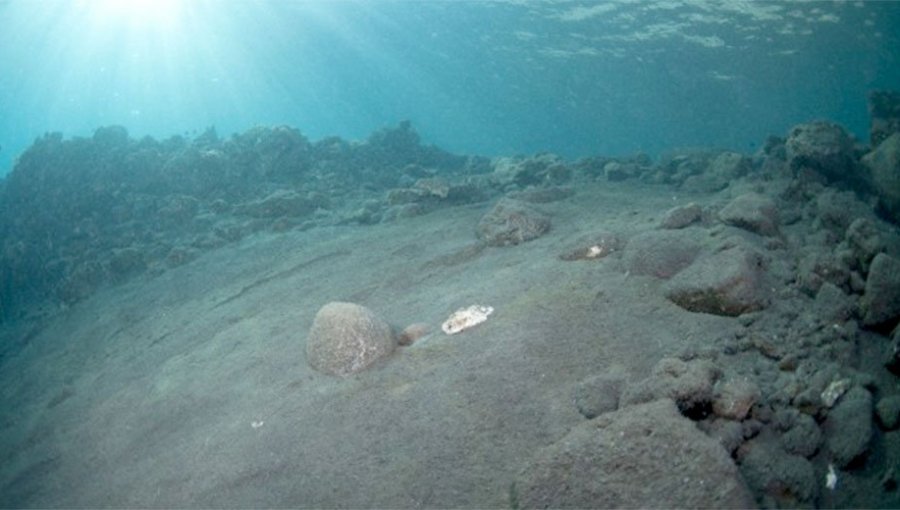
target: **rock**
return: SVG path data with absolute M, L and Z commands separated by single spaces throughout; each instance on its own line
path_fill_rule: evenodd
M 876 406 L 876 414 L 879 422 L 885 430 L 894 430 L 900 427 L 900 395 L 894 395 L 881 398 Z
M 875 222 L 867 218 L 858 218 L 852 221 L 845 234 L 845 240 L 847 245 L 853 253 L 853 257 L 864 273 L 869 271 L 869 266 L 876 255 L 886 251 L 888 247 L 886 237 L 880 230 Z
M 821 318 L 822 320 L 834 323 L 843 322 L 851 318 L 856 310 L 856 304 L 854 300 L 838 287 L 829 282 L 824 282 L 819 289 L 815 298 L 815 304 L 816 316 Z
M 559 184 L 568 181 L 571 177 L 571 170 L 558 155 L 546 153 L 527 158 L 512 158 L 506 157 L 498 158 L 493 162 L 492 180 L 503 187 L 513 185 L 523 188 L 530 185 L 553 184 Z
M 740 471 L 748 485 L 757 493 L 765 494 L 778 502 L 778 507 L 793 507 L 812 502 L 817 495 L 818 487 L 817 480 L 812 464 L 804 457 L 790 454 L 759 440 L 748 442 L 740 459 Z
M 843 128 L 835 124 L 823 121 L 817 121 L 796 126 L 791 131 L 785 144 L 789 166 L 796 172 L 802 169 L 807 169 L 815 171 L 832 181 L 853 181 L 859 178 L 855 171 L 855 165 L 854 142 Z
M 342 302 L 332 302 L 325 305 L 317 312 L 307 338 L 306 350 L 308 363 L 315 369 L 326 374 L 345 376 L 361 371 L 377 361 L 391 354 L 397 343 L 390 326 L 370 310 L 357 304 Z
M 846 262 L 830 251 L 824 251 L 818 246 L 806 247 L 806 253 L 800 258 L 797 269 L 797 282 L 800 289 L 810 295 L 816 294 L 821 288 L 826 283 L 839 287 L 847 286 L 850 275 L 850 270 Z
M 808 458 L 813 456 L 818 450 L 822 442 L 822 433 L 814 418 L 793 408 L 780 411 L 777 415 L 777 427 L 782 431 L 780 442 L 784 450 L 788 453 Z
M 568 261 L 581 260 L 590 260 L 603 258 L 622 249 L 625 243 L 619 236 L 613 233 L 605 231 L 599 231 L 581 236 L 568 246 L 558 257 L 562 260 Z
M 422 190 L 430 197 L 435 197 L 440 200 L 448 198 L 450 192 L 451 186 L 445 179 L 438 177 L 431 177 L 417 180 L 414 185 L 414 189 Z
M 870 173 L 872 187 L 879 199 L 879 207 L 896 223 L 900 223 L 900 131 L 893 134 L 862 158 L 862 162 Z
M 844 235 L 847 229 L 853 221 L 871 215 L 871 206 L 863 202 L 851 191 L 842 191 L 829 188 L 818 194 L 815 200 L 815 212 L 818 225 L 827 229 L 840 236 Z
M 550 219 L 528 203 L 508 198 L 501 198 L 497 203 L 479 222 L 477 228 L 477 237 L 490 246 L 506 246 L 515 245 L 535 239 L 550 231 Z
M 523 471 L 513 486 L 511 506 L 515 508 L 640 508 L 655 507 L 716 508 L 748 508 L 755 505 L 729 456 L 717 441 L 700 432 L 691 422 L 681 417 L 670 400 L 659 400 L 654 402 L 618 410 L 576 427 L 564 438 L 543 450 L 532 464 Z
M 752 170 L 752 162 L 747 156 L 734 152 L 726 151 L 718 154 L 710 161 L 706 172 L 711 174 L 727 182 L 737 179 L 746 175 Z
M 773 236 L 778 234 L 778 217 L 776 205 L 769 197 L 756 193 L 748 193 L 739 196 L 726 205 L 719 213 L 719 217 L 724 223 L 765 236 Z
M 870 267 L 864 293 L 860 303 L 863 314 L 863 326 L 873 326 L 895 321 L 900 313 L 900 260 L 880 252 L 873 260 Z
M 668 210 L 664 215 L 660 223 L 659 227 L 663 229 L 681 229 L 701 220 L 702 216 L 702 208 L 697 204 L 693 202 L 683 206 L 678 206 Z
M 870 117 L 870 142 L 872 147 L 876 147 L 891 135 L 900 131 L 900 92 L 894 91 L 870 91 L 868 98 L 868 109 Z
M 721 419 L 715 419 L 710 422 L 706 421 L 697 422 L 698 426 L 708 435 L 718 441 L 729 454 L 733 454 L 740 446 L 744 441 L 744 430 L 742 424 L 733 420 Z
M 321 198 L 301 195 L 294 191 L 282 189 L 276 191 L 261 199 L 239 205 L 235 210 L 240 214 L 258 218 L 278 218 L 284 216 L 294 217 L 301 216 L 311 213 L 324 204 Z
M 579 383 L 573 393 L 573 400 L 580 414 L 590 419 L 605 413 L 615 411 L 618 407 L 620 395 L 625 383 L 625 375 L 613 373 L 615 374 L 602 374 L 591 377 Z
M 886 350 L 884 365 L 890 371 L 896 375 L 900 376 L 900 328 L 896 328 L 893 332 L 890 343 Z
M 408 346 L 431 333 L 431 326 L 426 323 L 415 323 L 404 328 L 398 336 L 397 340 L 399 345 L 404 346 Z
M 873 412 L 872 397 L 868 391 L 857 386 L 847 392 L 829 412 L 823 428 L 831 458 L 835 465 L 842 468 L 847 466 L 867 453 L 873 430 L 872 417 Z
M 728 419 L 740 421 L 747 417 L 752 407 L 760 398 L 761 394 L 757 385 L 748 379 L 728 379 L 717 384 L 712 404 L 712 410 L 717 416 Z
M 689 228 L 678 231 L 662 230 L 649 231 L 637 235 L 630 239 L 622 257 L 626 267 L 630 273 L 638 275 L 647 275 L 665 279 L 670 278 L 691 264 L 697 257 L 703 248 L 708 235 L 705 230 L 696 228 Z
M 719 371 L 710 361 L 699 359 L 686 362 L 677 358 L 663 358 L 654 367 L 648 377 L 637 383 L 626 386 L 619 403 L 622 407 L 664 398 L 674 399 L 682 413 L 694 418 L 702 418 L 707 412 L 713 397 L 713 388 L 716 381 L 721 375 Z
M 763 281 L 764 272 L 762 255 L 741 246 L 735 246 L 725 250 L 700 258 L 669 281 L 665 288 L 666 297 L 679 306 L 689 311 L 728 316 L 735 316 L 765 308 L 768 303 L 768 294 Z

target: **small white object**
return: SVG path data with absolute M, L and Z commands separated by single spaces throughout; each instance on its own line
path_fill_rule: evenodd
M 851 387 L 852 383 L 851 379 L 846 378 L 831 382 L 821 395 L 821 399 L 827 408 L 833 407 L 840 398 Z
M 264 425 L 264 421 L 260 420 L 258 421 L 253 421 L 251 422 L 251 426 L 253 429 L 257 429 L 263 426 Z
M 494 311 L 494 307 L 481 305 L 474 305 L 460 309 L 453 313 L 442 325 L 442 329 L 446 334 L 451 335 L 459 333 L 476 325 L 486 321 L 488 316 Z
M 838 478 L 833 464 L 829 463 L 828 468 L 828 472 L 826 475 L 826 479 L 825 486 L 830 490 L 834 490 L 836 487 L 838 482 Z
M 588 248 L 587 258 L 596 258 L 602 255 L 603 254 L 603 250 L 599 245 L 595 245 Z

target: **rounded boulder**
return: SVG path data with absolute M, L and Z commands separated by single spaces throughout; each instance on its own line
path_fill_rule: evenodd
M 390 355 L 396 345 L 396 339 L 389 324 L 367 308 L 356 304 L 343 302 L 331 302 L 322 307 L 317 313 L 308 335 L 306 350 L 308 363 L 316 370 L 331 375 L 346 376 L 363 370 L 380 359 Z

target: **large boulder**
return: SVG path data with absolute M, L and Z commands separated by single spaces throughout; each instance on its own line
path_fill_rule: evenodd
M 873 147 L 876 147 L 894 133 L 900 132 L 900 92 L 896 91 L 871 91 L 868 97 L 868 107 L 871 121 L 870 130 L 870 142 Z
M 817 121 L 796 126 L 791 131 L 785 143 L 788 162 L 795 171 L 806 169 L 815 171 L 832 181 L 852 181 L 857 179 L 854 162 L 855 157 L 853 140 L 841 126 L 823 121 Z
M 776 205 L 772 199 L 757 193 L 746 193 L 735 198 L 719 212 L 719 217 L 724 223 L 765 236 L 775 236 L 778 232 L 778 214 Z
M 845 467 L 867 454 L 870 442 L 873 435 L 873 401 L 871 393 L 862 387 L 854 387 L 842 396 L 835 407 L 831 409 L 823 426 L 831 458 L 836 466 Z
M 703 433 L 689 420 L 681 416 L 671 400 L 665 399 L 622 409 L 602 415 L 573 429 L 568 435 L 546 449 L 522 473 L 512 489 L 513 508 L 646 508 L 669 507 L 700 508 L 748 508 L 756 506 L 729 455 L 717 441 Z
M 550 221 L 547 216 L 528 203 L 508 198 L 502 198 L 497 203 L 479 222 L 476 231 L 478 238 L 490 246 L 504 246 L 515 245 L 535 239 L 550 230 Z
M 343 302 L 331 302 L 322 307 L 316 315 L 308 335 L 306 349 L 308 362 L 314 369 L 327 374 L 345 376 L 361 371 L 377 361 L 391 354 L 397 343 L 391 327 L 367 308 L 356 304 Z
M 900 223 L 900 133 L 894 133 L 861 159 L 863 163 L 869 172 L 872 186 L 879 200 L 879 207 L 895 222 Z
M 673 278 L 666 286 L 666 297 L 679 306 L 689 311 L 728 316 L 735 316 L 765 308 L 768 304 L 768 293 L 764 281 L 763 256 L 754 251 L 738 245 L 701 258 Z
M 708 238 L 706 230 L 699 228 L 686 228 L 677 230 L 655 230 L 642 233 L 635 236 L 628 242 L 623 257 L 626 268 L 632 274 L 653 276 L 659 278 L 668 279 L 690 265 L 702 251 Z
M 680 411 L 687 415 L 702 414 L 710 405 L 714 396 L 714 387 L 722 372 L 708 360 L 700 359 L 686 361 L 676 358 L 662 358 L 653 368 L 649 377 L 625 387 L 621 397 L 621 405 L 625 406 L 644 403 L 665 398 L 675 401 Z
M 867 326 L 873 326 L 891 322 L 897 319 L 900 314 L 900 260 L 885 254 L 881 253 L 874 257 L 870 266 L 865 286 L 865 291 L 861 300 L 861 306 L 863 314 L 863 324 Z

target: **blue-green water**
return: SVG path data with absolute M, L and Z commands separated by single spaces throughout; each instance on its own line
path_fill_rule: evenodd
M 747 151 L 769 134 L 783 134 L 793 124 L 823 117 L 840 123 L 865 140 L 867 128 L 865 94 L 869 89 L 900 87 L 898 59 L 899 2 L 563 2 L 349 1 L 327 2 L 171 0 L 12 1 L 0 2 L 0 173 L 5 174 L 36 135 L 59 130 L 67 136 L 88 135 L 101 125 L 123 124 L 133 136 L 165 137 L 215 126 L 221 134 L 239 133 L 256 124 L 290 124 L 314 139 L 329 135 L 360 139 L 377 128 L 409 118 L 425 140 L 455 152 L 491 155 L 551 151 L 569 157 L 596 154 L 618 155 L 642 150 L 652 154 L 677 146 L 715 146 Z

